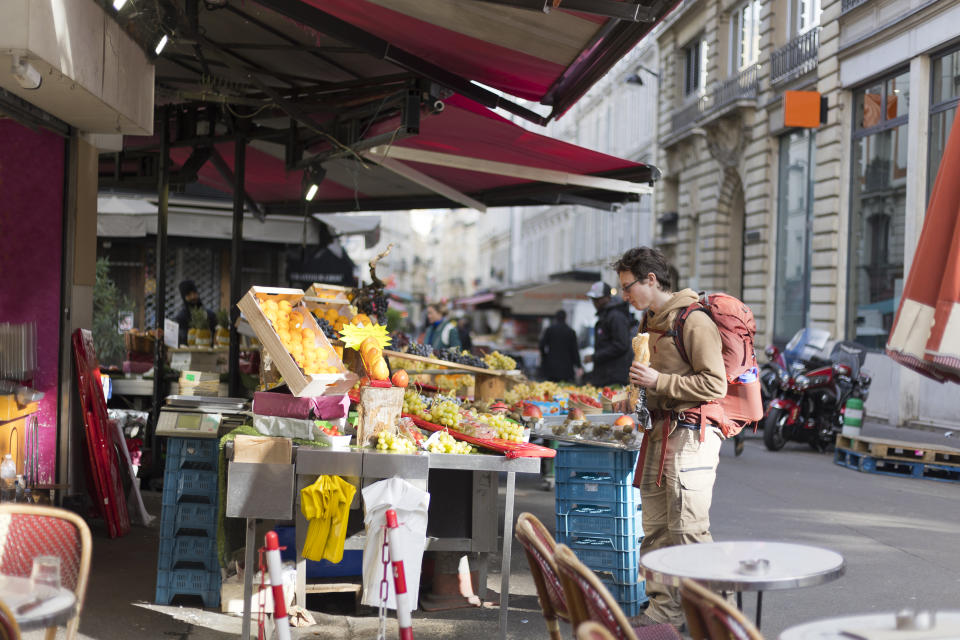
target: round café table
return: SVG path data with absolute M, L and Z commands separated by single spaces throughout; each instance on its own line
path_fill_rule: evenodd
M 916 632 L 896 629 L 896 614 L 892 612 L 834 617 L 797 625 L 784 630 L 779 637 L 780 640 L 851 640 L 868 635 L 872 632 L 879 632 L 895 637 L 902 633 L 905 640 L 915 636 Z M 935 611 L 936 622 L 933 631 L 941 629 L 945 632 L 942 637 L 957 637 L 956 631 L 960 631 L 960 610 Z M 858 632 L 865 634 L 861 636 Z
M 62 625 L 66 624 L 74 614 L 76 603 L 76 596 L 74 592 L 62 587 L 55 589 L 48 587 L 42 587 L 35 592 L 31 591 L 30 578 L 0 575 L 0 601 L 4 602 L 12 612 L 21 630 L 26 631 Z
M 681 579 L 688 578 L 715 590 L 737 592 L 738 607 L 742 608 L 742 591 L 757 591 L 756 626 L 760 628 L 762 607 L 762 593 L 766 590 L 799 588 L 821 584 L 839 578 L 845 571 L 845 562 L 840 554 L 822 548 L 794 543 L 755 541 L 728 541 L 672 546 L 648 552 L 640 558 L 639 572 L 647 581 L 679 588 Z

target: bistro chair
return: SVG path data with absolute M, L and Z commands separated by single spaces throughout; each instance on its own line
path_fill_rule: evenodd
M 67 625 L 66 640 L 72 640 L 76 638 L 89 575 L 92 544 L 89 528 L 79 516 L 69 511 L 53 507 L 12 503 L 0 504 L 0 573 L 13 576 L 30 577 L 34 557 L 42 555 L 52 555 L 60 558 L 61 583 L 63 587 L 74 591 L 76 598 L 75 614 Z M 48 640 L 56 635 L 56 627 L 49 627 L 46 633 Z
M 558 575 L 554 555 L 556 542 L 541 521 L 531 514 L 524 512 L 517 517 L 516 536 L 525 551 L 532 576 L 537 589 L 538 597 L 548 632 L 552 640 L 562 640 L 558 620 L 571 622 L 565 594 Z
M 686 617 L 688 630 L 693 640 L 763 640 L 762 634 L 739 610 L 710 590 L 690 579 L 681 579 L 680 591 L 682 606 Z
M 659 624 L 636 628 L 632 628 L 627 617 L 609 592 L 592 571 L 579 560 L 570 548 L 563 544 L 558 544 L 555 553 L 557 567 L 569 607 L 572 623 L 577 634 L 582 624 L 591 620 L 600 624 L 617 640 L 680 640 L 680 636 L 676 628 L 669 624 Z
M 610 633 L 605 627 L 598 623 L 593 621 L 586 621 L 579 625 L 576 634 L 577 640 L 616 640 L 615 636 Z
M 6 604 L 0 601 L 0 640 L 19 640 L 21 637 L 20 630 L 13 613 Z

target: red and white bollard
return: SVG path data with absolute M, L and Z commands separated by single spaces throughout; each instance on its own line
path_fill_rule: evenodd
M 282 573 L 282 563 L 277 533 L 270 530 L 266 535 L 266 561 L 272 589 L 274 609 L 274 621 L 278 640 L 290 640 L 290 629 L 285 604 L 285 597 L 283 592 Z
M 399 556 L 400 544 L 398 532 L 399 526 L 396 512 L 392 509 L 388 509 L 385 513 L 386 523 L 386 533 L 393 570 L 395 587 L 397 616 L 400 640 L 413 640 L 410 596 L 407 590 L 403 561 Z

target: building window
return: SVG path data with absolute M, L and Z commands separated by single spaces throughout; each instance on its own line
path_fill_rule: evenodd
M 869 347 L 882 349 L 891 328 L 903 286 L 909 90 L 909 72 L 902 71 L 855 91 L 852 155 L 851 215 L 847 331 L 849 337 Z
M 784 344 L 799 330 L 806 326 L 810 297 L 810 280 L 812 208 L 814 136 L 811 130 L 800 129 L 780 137 L 778 189 L 777 235 L 775 298 L 773 334 L 775 343 Z
M 757 62 L 759 54 L 760 30 L 760 0 L 752 0 L 737 7 L 731 16 L 731 41 L 736 44 L 731 49 L 732 55 L 730 73 L 736 73 Z
M 932 67 L 932 92 L 929 136 L 928 177 L 928 198 L 932 189 L 940 163 L 960 99 L 960 49 L 934 59 Z
M 820 18 L 822 11 L 821 4 L 821 0 L 797 0 L 795 4 L 796 14 L 796 23 L 797 35 L 803 34 L 812 28 L 820 24 Z
M 699 94 L 705 86 L 706 74 L 706 57 L 707 45 L 702 39 L 698 38 L 683 48 L 684 63 L 683 74 L 683 85 L 684 97 Z

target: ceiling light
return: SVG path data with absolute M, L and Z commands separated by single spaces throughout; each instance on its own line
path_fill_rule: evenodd
M 123 7 L 124 7 L 127 1 L 128 0 L 114 0 L 113 3 L 113 7 L 117 12 L 121 11 Z
M 156 55 L 160 55 L 166 45 L 168 41 L 167 35 L 163 35 L 156 46 L 155 51 Z
M 39 71 L 31 64 L 27 61 L 21 58 L 17 53 L 12 56 L 11 69 L 12 73 L 21 87 L 27 90 L 37 90 L 41 85 L 42 81 L 42 77 Z
M 318 193 L 319 186 L 325 178 L 326 172 L 324 166 L 315 166 L 306 169 L 303 176 L 304 185 L 309 185 L 304 197 L 306 201 L 312 201 Z
M 318 191 L 318 184 L 314 183 L 309 186 L 309 187 L 307 192 L 305 196 L 305 200 L 312 201 L 316 195 Z

